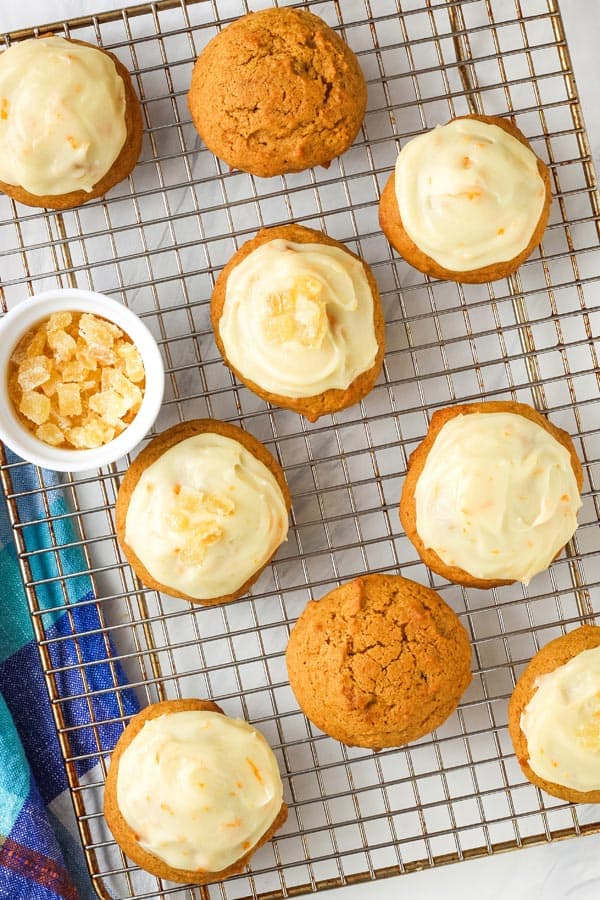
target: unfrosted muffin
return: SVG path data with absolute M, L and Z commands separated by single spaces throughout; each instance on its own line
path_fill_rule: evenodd
M 232 23 L 211 40 L 197 59 L 188 96 L 188 103 L 194 124 L 207 147 L 232 167 L 263 177 L 298 171 L 318 165 L 326 166 L 352 144 L 363 120 L 367 96 L 365 80 L 355 55 L 339 36 L 321 19 L 308 11 L 289 8 L 273 8 L 251 13 Z
M 266 842 L 285 821 L 287 816 L 278 764 L 272 751 L 262 734 L 244 721 L 228 718 L 216 704 L 206 700 L 184 699 L 166 701 L 149 706 L 131 720 L 112 753 L 105 789 L 104 815 L 115 839 L 127 856 L 150 873 L 170 881 L 201 884 L 223 879 L 242 870 L 256 850 Z
M 600 803 L 600 627 L 585 625 L 550 642 L 533 657 L 516 684 L 509 705 L 509 728 L 517 759 L 526 777 L 549 794 L 571 802 Z
M 368 265 L 338 242 L 321 232 L 295 225 L 288 225 L 262 230 L 236 253 L 219 276 L 213 293 L 211 315 L 217 345 L 226 362 L 239 378 L 255 393 L 274 404 L 296 411 L 311 421 L 359 402 L 373 387 L 381 369 L 385 347 L 385 326 L 377 284 Z
M 29 206 L 65 209 L 103 195 L 113 186 L 127 177 L 136 164 L 141 149 L 142 123 L 140 106 L 127 70 L 112 53 L 84 42 L 49 35 L 14 44 L 0 55 L 0 191 Z
M 211 419 L 200 419 L 179 424 L 158 435 L 137 457 L 123 477 L 116 503 L 116 524 L 119 541 L 130 564 L 144 585 L 184 599 L 208 605 L 229 601 L 245 594 L 287 536 L 290 495 L 279 464 L 258 440 L 235 426 Z
M 400 503 L 400 518 L 405 531 L 428 567 L 451 581 L 468 586 L 487 588 L 520 581 L 526 584 L 536 574 L 546 569 L 572 536 L 577 526 L 577 512 L 581 505 L 582 469 L 569 435 L 531 407 L 510 401 L 492 401 L 448 407 L 433 414 L 427 436 L 410 457 Z
M 470 283 L 494 281 L 514 272 L 529 256 L 542 239 L 549 215 L 551 192 L 548 168 L 530 149 L 527 139 L 511 121 L 493 117 L 473 115 L 455 119 L 409 141 L 401 150 L 395 168 L 382 193 L 379 210 L 380 224 L 390 243 L 415 268 L 434 277 Z
M 319 728 L 335 739 L 350 745 L 376 749 L 406 744 L 439 727 L 454 711 L 471 680 L 469 639 L 457 616 L 433 590 L 399 576 L 387 575 L 366 575 L 340 586 L 318 601 L 310 602 L 292 630 L 286 653 L 289 680 L 297 701 L 307 717 Z

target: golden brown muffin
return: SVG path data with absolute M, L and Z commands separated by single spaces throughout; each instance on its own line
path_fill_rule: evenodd
M 111 188 L 126 178 L 136 165 L 141 151 L 143 129 L 140 103 L 135 92 L 129 72 L 114 54 L 102 48 L 84 41 L 69 39 L 71 43 L 92 48 L 109 57 L 113 62 L 125 88 L 125 115 L 126 137 L 120 153 L 104 176 L 94 185 L 91 191 L 79 190 L 63 194 L 35 195 L 19 185 L 10 184 L 0 181 L 0 190 L 17 201 L 30 206 L 61 210 L 80 205 L 92 199 L 103 196 Z M 38 40 L 43 40 L 53 35 L 48 34 L 39 36 Z
M 600 802 L 600 790 L 580 791 L 546 780 L 533 771 L 529 763 L 530 758 L 527 739 L 521 728 L 521 715 L 537 690 L 536 681 L 540 676 L 547 674 L 564 665 L 584 651 L 600 647 L 600 627 L 584 625 L 551 641 L 536 654 L 529 663 L 516 684 L 509 703 L 509 730 L 517 759 L 527 779 L 548 793 L 569 802 L 596 803 Z
M 515 271 L 531 254 L 542 239 L 548 220 L 552 198 L 549 171 L 545 163 L 538 157 L 537 164 L 539 173 L 544 182 L 546 194 L 543 208 L 537 225 L 525 249 L 512 259 L 465 271 L 456 271 L 445 268 L 421 250 L 408 235 L 403 225 L 395 191 L 395 175 L 393 171 L 385 186 L 380 199 L 379 212 L 379 220 L 382 229 L 389 241 L 402 257 L 419 271 L 437 278 L 466 283 L 478 283 L 494 281 L 505 277 Z M 528 140 L 510 120 L 491 116 L 469 115 L 457 119 L 474 119 L 501 128 L 531 150 Z
M 429 453 L 439 433 L 445 424 L 457 416 L 484 413 L 512 413 L 522 416 L 540 426 L 565 448 L 569 452 L 573 471 L 580 492 L 583 481 L 582 468 L 569 434 L 551 423 L 546 417 L 528 405 L 511 401 L 487 401 L 478 403 L 462 404 L 436 411 L 433 415 L 427 435 L 419 446 L 414 450 L 409 459 L 407 473 L 402 490 L 399 513 L 402 526 L 424 563 L 435 572 L 451 581 L 462 585 L 479 588 L 489 588 L 513 583 L 514 579 L 507 580 L 478 578 L 458 566 L 446 564 L 433 549 L 425 546 L 417 530 L 415 490 Z
M 282 497 L 283 505 L 289 513 L 291 500 L 283 472 L 275 459 L 258 440 L 238 427 L 214 419 L 198 419 L 176 425 L 154 438 L 137 457 L 125 474 L 121 483 L 115 507 L 117 536 L 127 559 L 136 574 L 145 586 L 194 602 L 210 605 L 232 601 L 246 593 L 268 563 L 279 547 L 274 548 L 271 556 L 258 566 L 251 576 L 235 590 L 222 596 L 207 599 L 191 596 L 169 585 L 160 583 L 150 573 L 126 540 L 126 523 L 130 500 L 139 480 L 148 467 L 161 458 L 165 452 L 186 439 L 209 432 L 236 441 L 265 466 L 274 478 Z
M 298 412 L 310 421 L 315 421 L 321 416 L 344 409 L 357 403 L 367 395 L 373 387 L 381 370 L 385 349 L 385 323 L 377 284 L 369 266 L 342 244 L 319 231 L 293 224 L 261 229 L 255 237 L 245 243 L 225 266 L 216 282 L 212 297 L 211 317 L 217 345 L 226 363 L 241 381 L 259 396 L 275 405 Z M 228 359 L 220 329 L 220 321 L 223 314 L 228 280 L 233 270 L 257 248 L 276 239 L 280 239 L 301 244 L 321 244 L 339 249 L 361 263 L 373 298 L 373 330 L 378 349 L 373 365 L 367 370 L 361 373 L 344 389 L 330 389 L 313 396 L 296 398 L 270 392 L 243 375 Z
M 148 706 L 132 719 L 119 739 L 111 756 L 110 766 L 106 780 L 104 799 L 104 815 L 108 826 L 117 842 L 125 854 L 145 870 L 161 878 L 174 882 L 203 884 L 224 879 L 243 870 L 252 856 L 263 844 L 267 842 L 284 823 L 287 817 L 287 808 L 284 802 L 272 824 L 257 842 L 232 865 L 219 871 L 186 870 L 174 868 L 153 853 L 142 847 L 137 836 L 123 816 L 117 801 L 117 781 L 120 761 L 126 749 L 148 721 L 172 713 L 187 711 L 206 710 L 224 715 L 218 705 L 208 700 L 192 699 L 182 699 L 164 701 Z
M 376 749 L 404 745 L 437 728 L 451 715 L 471 680 L 469 638 L 455 613 L 433 590 L 399 576 L 387 575 L 366 575 L 340 586 L 318 601 L 311 601 L 292 630 L 286 654 L 290 685 L 304 714 L 319 728 L 334 738 L 349 745 Z
M 208 148 L 232 167 L 263 177 L 299 171 L 318 165 L 326 166 L 353 143 L 364 117 L 367 96 L 365 80 L 355 55 L 339 36 L 320 18 L 304 10 L 288 8 L 274 8 L 251 13 L 232 23 L 211 40 L 197 59 L 188 96 L 188 104 L 196 128 Z

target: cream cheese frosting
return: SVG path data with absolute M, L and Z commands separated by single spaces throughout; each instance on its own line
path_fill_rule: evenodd
M 112 59 L 100 50 L 55 36 L 16 43 L 0 55 L 0 179 L 8 184 L 21 186 L 36 196 L 67 194 L 79 190 L 90 191 L 104 176 L 118 157 L 126 137 L 125 108 L 125 87 Z
M 155 580 L 194 598 L 208 600 L 233 593 L 267 562 L 276 549 L 287 538 L 288 516 L 285 499 L 275 478 L 268 468 L 238 441 L 213 432 L 204 432 L 181 441 L 166 451 L 143 471 L 130 497 L 125 524 L 125 540 Z
M 437 435 L 418 478 L 415 491 L 417 532 L 426 548 L 434 550 L 445 564 L 459 567 L 477 578 L 495 580 L 516 580 L 527 584 L 535 574 L 545 569 L 577 528 L 577 511 L 582 505 L 569 451 L 541 426 L 519 414 L 498 412 L 458 415 L 446 422 Z
M 374 365 L 378 349 L 373 320 L 373 296 L 362 263 L 339 248 L 319 243 L 298 243 L 276 238 L 260 246 L 234 267 L 228 277 L 219 331 L 228 362 L 244 376 L 268 392 L 294 398 L 305 398 L 318 395 L 329 389 L 346 389 L 354 379 Z
M 546 188 L 538 169 L 536 156 L 530 149 L 500 127 L 470 118 L 457 119 L 413 139 L 403 147 L 397 159 L 395 171 L 395 192 L 401 219 L 406 232 L 420 250 L 449 271 L 469 271 L 513 259 L 528 246 L 544 208 Z
M 520 727 L 527 740 L 530 767 L 541 779 L 582 792 L 600 790 L 600 648 L 596 647 L 581 652 L 563 665 L 535 680 L 535 692 L 521 714 Z
M 265 738 L 247 723 L 212 711 L 176 711 L 148 720 L 126 748 L 119 761 L 116 789 L 117 805 L 124 819 L 133 831 L 140 846 L 176 869 L 217 872 L 227 868 L 247 853 L 272 825 L 281 808 L 283 792 L 277 761 Z

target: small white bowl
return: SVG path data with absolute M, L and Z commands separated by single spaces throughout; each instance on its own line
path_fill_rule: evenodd
M 0 320 L 0 439 L 22 458 L 42 467 L 59 471 L 76 471 L 91 470 L 115 461 L 130 451 L 142 440 L 153 424 L 161 406 L 164 389 L 164 368 L 159 349 L 149 330 L 133 312 L 119 302 L 102 294 L 76 289 L 57 289 L 38 294 L 30 299 L 23 300 Z M 145 389 L 141 406 L 135 418 L 116 438 L 100 447 L 91 449 L 70 450 L 53 447 L 41 441 L 25 428 L 16 415 L 8 393 L 8 371 L 10 358 L 14 349 L 23 335 L 39 322 L 58 311 L 87 312 L 104 318 L 121 328 L 138 348 L 145 368 Z

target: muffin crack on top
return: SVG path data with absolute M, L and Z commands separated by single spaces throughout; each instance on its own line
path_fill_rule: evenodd
M 263 177 L 299 171 L 318 165 L 326 166 L 349 147 L 359 130 L 366 108 L 366 83 L 355 55 L 338 34 L 320 18 L 304 10 L 274 8 L 251 13 L 232 23 L 212 39 L 200 54 L 195 65 L 188 100 L 193 120 L 206 146 L 232 167 Z
M 453 611 L 430 589 L 397 576 L 369 575 L 343 585 L 320 600 L 311 602 L 302 614 L 291 634 L 286 656 L 290 683 L 297 700 L 307 716 L 327 734 L 347 744 L 376 748 L 406 744 L 439 726 L 453 711 L 470 680 L 470 648 L 467 634 Z

